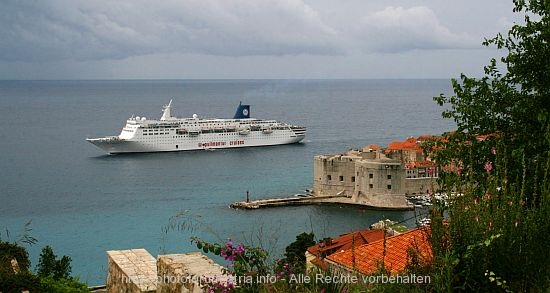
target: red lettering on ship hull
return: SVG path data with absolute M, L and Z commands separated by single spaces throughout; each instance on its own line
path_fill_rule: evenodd
M 246 144 L 245 143 L 245 141 L 243 140 L 234 140 L 236 141 L 231 141 L 229 142 L 231 146 L 242 145 Z
M 206 148 L 210 147 L 214 147 L 225 146 L 226 144 L 226 142 L 222 142 L 218 141 L 219 142 L 212 142 L 198 143 L 198 147 Z
M 215 147 L 226 146 L 227 144 L 227 142 L 223 141 L 224 142 L 217 141 L 219 142 L 212 142 L 198 143 L 198 147 L 201 148 Z M 232 146 L 244 145 L 246 141 L 242 140 L 235 140 L 233 141 L 229 141 L 229 145 Z

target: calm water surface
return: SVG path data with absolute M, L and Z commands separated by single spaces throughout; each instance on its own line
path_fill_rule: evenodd
M 58 255 L 72 256 L 73 274 L 92 285 L 105 283 L 107 265 L 106 250 L 144 248 L 152 254 L 189 252 L 195 249 L 188 239 L 193 235 L 212 241 L 230 238 L 235 241 L 260 242 L 276 256 L 302 231 L 313 231 L 317 238 L 337 235 L 365 227 L 382 218 L 389 218 L 414 226 L 414 212 L 374 211 L 342 206 L 304 206 L 245 211 L 227 208 L 231 202 L 243 200 L 248 189 L 252 198 L 284 197 L 312 187 L 313 155 L 340 152 L 374 143 L 384 146 L 392 141 L 425 134 L 436 134 L 453 129 L 453 124 L 439 117 L 441 110 L 432 100 L 432 96 L 451 92 L 450 82 L 445 80 L 156 80 L 152 81 L 0 81 L 0 230 L 2 239 L 7 240 L 6 229 L 10 231 L 10 239 L 15 239 L 27 221 L 32 220 L 32 234 L 39 242 L 28 249 L 35 266 L 41 247 L 50 244 Z M 307 126 L 308 132 L 304 143 L 284 146 L 222 150 L 109 156 L 83 139 L 90 137 L 119 134 L 127 118 L 134 115 L 159 118 L 161 107 L 174 98 L 172 113 L 178 116 L 232 117 L 239 101 L 250 104 L 252 117 L 286 121 Z M 185 223 L 188 229 L 163 231 L 172 222 Z M 178 220 L 170 219 L 180 213 Z

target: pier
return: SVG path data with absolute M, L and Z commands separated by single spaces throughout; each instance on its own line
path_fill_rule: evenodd
M 414 206 L 401 201 L 395 202 L 385 202 L 382 204 L 369 201 L 355 201 L 353 198 L 346 195 L 334 195 L 332 196 L 305 196 L 307 197 L 297 196 L 282 198 L 264 199 L 249 201 L 244 201 L 232 203 L 229 207 L 237 209 L 253 209 L 299 205 L 324 204 L 337 204 L 361 206 L 374 209 L 387 210 L 413 210 Z

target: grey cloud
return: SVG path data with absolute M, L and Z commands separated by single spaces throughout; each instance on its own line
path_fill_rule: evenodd
M 191 53 L 230 56 L 308 54 L 331 55 L 343 53 L 338 44 L 338 32 L 323 23 L 318 13 L 300 0 L 279 1 L 275 0 L 216 0 L 156 1 L 134 0 L 106 1 L 73 1 L 53 0 L 49 1 L 4 1 L 0 15 L 0 60 L 12 61 L 91 60 L 119 59 L 156 53 Z
M 454 49 L 462 49 L 479 48 L 481 41 L 466 34 L 459 34 L 453 32 L 441 24 L 434 12 L 429 7 L 419 6 L 408 8 L 389 6 L 382 10 L 366 16 L 362 20 L 360 26 L 356 32 L 357 37 L 364 49 L 370 51 L 388 53 L 397 53 L 415 50 Z

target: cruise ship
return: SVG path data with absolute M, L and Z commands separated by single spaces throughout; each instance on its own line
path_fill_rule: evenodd
M 273 120 L 266 120 L 250 118 L 250 106 L 240 103 L 235 114 L 232 119 L 207 118 L 200 118 L 195 114 L 189 118 L 171 117 L 172 99 L 168 104 L 164 106 L 162 115 L 159 120 L 136 116 L 129 118 L 121 132 L 118 136 L 110 136 L 98 138 L 87 138 L 86 140 L 110 154 L 126 153 L 200 150 L 277 145 L 297 143 L 305 139 L 306 127 L 293 125 Z

